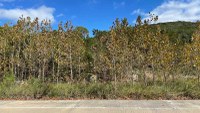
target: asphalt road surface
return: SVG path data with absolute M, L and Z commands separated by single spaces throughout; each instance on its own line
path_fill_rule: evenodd
M 67 100 L 47 101 L 38 100 L 40 101 L 33 100 L 35 101 L 0 101 L 0 113 L 200 113 L 200 100 L 177 100 L 179 101 L 171 100 L 142 100 L 140 101 L 136 100 Z

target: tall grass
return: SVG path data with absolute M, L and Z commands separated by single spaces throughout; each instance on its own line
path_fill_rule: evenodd
M 160 82 L 162 81 L 157 81 L 153 84 L 150 84 L 147 86 L 141 83 L 137 83 L 133 84 L 133 83 L 118 82 L 115 90 L 114 84 L 110 82 L 106 83 L 99 83 L 101 82 L 93 83 L 61 83 L 57 84 L 53 83 L 45 83 L 38 79 L 33 78 L 23 82 L 19 83 L 15 82 L 15 78 L 11 75 L 13 74 L 9 74 L 4 77 L 4 78 L 0 85 L 0 98 L 3 99 L 9 98 L 10 99 L 39 99 L 44 98 L 71 99 L 200 99 L 200 89 L 199 85 L 196 81 L 196 80 L 191 78 L 189 79 L 178 79 L 175 81 L 169 81 L 166 83 Z

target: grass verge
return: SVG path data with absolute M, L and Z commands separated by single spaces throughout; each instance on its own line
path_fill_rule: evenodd
M 41 80 L 33 78 L 23 82 L 19 83 L 15 82 L 15 80 L 13 76 L 6 76 L 0 84 L 0 98 L 3 99 L 42 99 L 46 98 L 51 99 L 55 98 L 58 99 L 200 99 L 200 88 L 198 83 L 196 83 L 194 79 L 179 79 L 173 82 L 174 81 L 169 81 L 166 83 L 164 83 L 160 81 L 156 81 L 155 84 L 151 84 L 147 86 L 144 85 L 140 83 L 122 83 L 118 82 L 116 88 L 115 88 L 114 84 L 110 82 L 106 83 L 86 83 L 88 84 L 82 83 L 61 83 L 57 84 L 53 83 L 43 83 Z

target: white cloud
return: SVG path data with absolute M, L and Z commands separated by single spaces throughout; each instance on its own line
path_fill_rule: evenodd
M 65 14 L 61 13 L 56 16 L 57 17 L 63 17 L 64 15 Z
M 150 12 L 153 14 L 158 15 L 159 19 L 158 22 L 165 22 L 182 21 L 196 21 L 200 19 L 200 0 L 169 0 L 165 2 Z
M 123 7 L 126 5 L 125 1 L 123 1 L 119 3 L 115 2 L 113 2 L 113 8 L 116 9 Z
M 131 14 L 132 15 L 138 15 L 145 16 L 147 14 L 145 12 L 140 9 L 136 9 L 138 10 L 134 10 Z
M 38 17 L 40 21 L 44 19 L 49 19 L 53 22 L 55 21 L 54 18 L 53 14 L 55 10 L 54 8 L 49 7 L 42 5 L 44 6 L 41 6 L 37 8 L 20 9 L 19 8 L 11 9 L 6 9 L 0 8 L 0 18 L 2 19 L 17 20 L 23 15 L 25 17 L 29 16 L 30 17 L 33 19 L 37 17 Z

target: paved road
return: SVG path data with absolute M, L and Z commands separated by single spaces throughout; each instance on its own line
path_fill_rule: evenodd
M 58 101 L 0 101 L 0 113 L 200 113 L 200 100 L 189 100 L 185 101 L 181 100 L 179 101 L 163 100 L 159 101 L 147 100 L 138 101 L 134 100 L 86 100 L 71 100 L 63 101 L 65 100 L 62 100 Z

